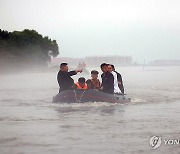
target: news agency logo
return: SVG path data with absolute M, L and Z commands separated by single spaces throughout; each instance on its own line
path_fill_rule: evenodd
M 149 146 L 150 144 L 151 149 L 156 149 L 160 147 L 162 143 L 162 140 L 160 136 L 152 136 L 149 141 Z
M 159 136 L 152 136 L 149 140 L 149 144 L 151 148 L 151 149 L 155 149 L 159 148 L 162 144 L 170 146 L 176 145 L 180 145 L 180 140 L 178 139 L 163 139 Z

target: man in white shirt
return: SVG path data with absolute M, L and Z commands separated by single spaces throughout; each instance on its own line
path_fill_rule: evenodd
M 121 91 L 118 85 L 117 73 L 113 71 L 113 69 L 111 65 L 112 64 L 108 64 L 108 71 L 113 74 L 114 78 L 114 93 L 117 94 L 115 93 L 120 94 L 121 92 Z
M 113 70 L 117 75 L 118 84 L 119 88 L 120 89 L 122 94 L 124 94 L 124 87 L 122 78 L 121 74 L 116 71 L 114 65 L 111 64 Z

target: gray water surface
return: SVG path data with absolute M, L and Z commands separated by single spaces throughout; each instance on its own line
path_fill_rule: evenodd
M 128 95 L 132 99 L 132 103 L 126 104 L 114 104 L 102 102 L 98 103 L 89 102 L 84 104 L 80 103 L 70 104 L 52 104 L 52 97 L 58 93 L 58 86 L 56 80 L 56 76 L 57 72 L 36 72 L 32 73 L 28 72 L 14 75 L 0 75 L 0 154 L 30 154 L 35 153 L 52 154 L 61 153 L 65 154 L 84 153 L 106 154 L 133 153 L 169 153 L 173 154 L 180 153 L 180 145 L 163 145 L 156 150 L 152 150 L 149 145 L 149 141 L 150 137 L 156 135 L 160 136 L 164 139 L 180 139 L 180 76 L 180 67 L 147 67 L 144 72 L 141 67 L 124 67 L 117 69 L 122 75 L 124 80 L 125 90 Z M 75 82 L 79 76 L 84 76 L 82 73 L 74 77 Z M 86 79 L 90 76 L 85 75 Z

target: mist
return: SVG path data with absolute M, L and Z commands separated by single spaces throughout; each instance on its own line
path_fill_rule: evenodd
M 136 0 L 137 1 L 130 0 L 126 1 L 120 0 L 121 1 L 113 0 L 114 1 L 107 0 L 103 1 L 101 0 L 95 1 L 70 0 L 66 1 L 64 0 L 44 1 L 40 0 L 36 1 L 18 0 L 14 1 L 6 0 L 1 0 L 0 11 L 0 15 L 1 19 L 0 26 L 2 29 L 10 31 L 17 30 L 22 30 L 26 28 L 34 29 L 44 35 L 55 39 L 59 45 L 60 49 L 60 53 L 59 57 L 81 57 L 101 55 L 121 55 L 132 56 L 135 62 L 142 63 L 145 59 L 147 62 L 158 59 L 174 59 L 179 60 L 180 54 L 180 47 L 179 42 L 180 38 L 180 18 L 179 16 L 180 12 L 178 7 L 180 3 L 178 0 L 154 0 L 150 1 Z

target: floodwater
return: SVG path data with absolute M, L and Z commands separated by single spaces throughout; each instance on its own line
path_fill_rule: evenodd
M 95 103 L 92 102 L 84 104 L 52 104 L 52 98 L 58 91 L 58 85 L 56 81 L 56 76 L 57 72 L 44 72 L 24 73 L 13 75 L 0 75 L 0 154 L 31 154 L 35 153 L 40 154 L 102 154 L 107 154 L 152 153 L 173 154 L 180 153 L 180 144 L 165 145 L 162 140 L 162 144 L 158 149 L 152 150 L 149 144 L 150 137 L 155 135 L 160 136 L 164 139 L 180 139 L 180 67 L 146 67 L 144 71 L 142 67 L 124 67 L 117 69 L 122 74 L 124 81 L 125 91 L 132 100 L 132 102 L 127 104 Z M 80 74 L 74 77 L 75 80 L 84 74 Z M 88 79 L 88 74 L 84 76 Z

